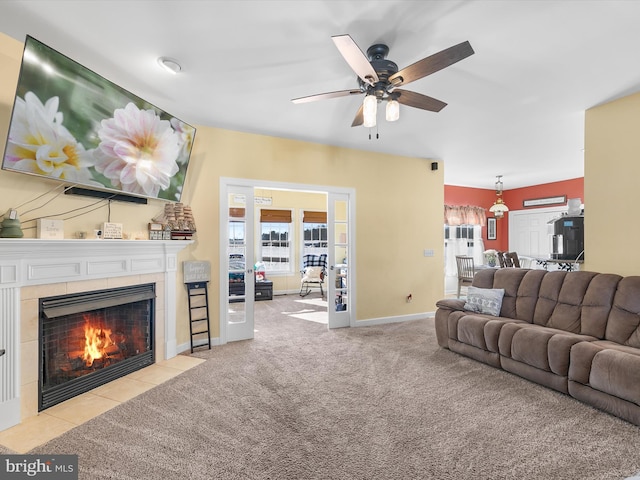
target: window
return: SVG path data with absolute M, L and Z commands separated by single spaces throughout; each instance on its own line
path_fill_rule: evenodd
M 245 221 L 230 221 L 229 224 L 229 239 L 228 254 L 240 254 L 244 255 L 245 251 Z
M 315 212 L 305 211 L 303 214 L 302 228 L 303 232 L 302 251 L 302 256 L 309 254 L 314 254 L 319 255 L 328 253 L 328 241 L 326 212 Z
M 445 244 L 445 271 L 447 276 L 457 276 L 457 268 L 455 260 L 455 255 L 473 256 L 476 264 L 480 264 L 484 263 L 484 259 L 483 255 L 484 249 L 484 243 L 482 237 L 482 227 L 479 225 L 462 225 L 454 226 L 445 224 L 444 228 Z
M 265 265 L 266 273 L 287 272 L 291 272 L 292 268 L 291 255 L 291 211 L 287 210 L 272 210 L 262 209 L 260 216 L 260 249 L 258 257 Z
M 456 239 L 462 239 L 466 240 L 467 247 L 473 248 L 474 244 L 474 237 L 480 235 L 480 230 L 479 226 L 470 225 L 466 225 L 454 226 L 445 225 L 445 240 Z
M 240 254 L 244 256 L 245 252 L 245 208 L 230 208 L 229 211 L 230 222 L 229 220 L 228 253 L 230 255 L 236 255 Z

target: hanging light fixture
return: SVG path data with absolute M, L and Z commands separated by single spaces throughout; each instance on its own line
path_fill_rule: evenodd
M 386 110 L 386 120 L 390 122 L 395 121 L 399 119 L 399 102 L 394 98 L 390 98 L 387 103 Z
M 503 184 L 501 180 L 502 176 L 498 174 L 495 185 L 496 193 L 497 198 L 493 205 L 489 209 L 490 212 L 494 213 L 495 218 L 499 219 L 503 217 L 505 212 L 508 212 L 509 210 L 508 206 L 504 202 L 502 198 L 503 188 Z
M 363 126 L 368 128 L 375 127 L 376 123 L 377 109 L 377 99 L 375 95 L 366 95 L 363 102 Z

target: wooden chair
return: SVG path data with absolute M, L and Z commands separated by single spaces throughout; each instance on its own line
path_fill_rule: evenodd
M 456 260 L 458 276 L 458 285 L 457 298 L 460 298 L 461 288 L 464 285 L 471 285 L 475 274 L 475 270 L 473 257 L 465 256 L 456 256 Z
M 518 255 L 516 252 L 508 252 L 506 255 L 509 259 L 511 263 L 511 266 L 515 268 L 521 268 L 521 266 Z
M 506 266 L 504 252 L 497 252 L 497 255 L 499 263 L 500 268 L 505 268 Z
M 509 252 L 503 252 L 504 262 L 504 267 L 507 268 L 513 268 L 513 261 L 509 254 Z

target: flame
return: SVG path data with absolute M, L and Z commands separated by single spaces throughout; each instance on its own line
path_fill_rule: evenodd
M 85 345 L 83 358 L 87 366 L 92 366 L 94 361 L 101 358 L 105 355 L 105 348 L 115 344 L 111 339 L 112 330 L 92 326 L 88 318 L 85 318 L 84 334 L 85 336 Z

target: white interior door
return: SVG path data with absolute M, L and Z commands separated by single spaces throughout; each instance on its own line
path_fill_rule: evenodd
M 221 305 L 220 318 L 225 320 L 221 323 L 221 340 L 224 342 L 250 339 L 254 337 L 254 299 L 255 285 L 253 267 L 255 263 L 254 252 L 254 200 L 253 187 L 227 185 L 221 200 L 221 218 L 226 218 L 226 229 L 221 229 L 220 235 L 221 255 L 221 289 L 220 293 Z
M 355 260 L 352 246 L 354 241 L 353 235 L 351 206 L 349 194 L 328 193 L 328 199 L 328 261 L 329 265 L 328 272 L 328 328 L 337 328 L 350 326 L 352 317 L 354 319 L 355 292 L 352 287 L 354 280 L 354 270 Z
M 534 258 L 550 258 L 551 250 L 549 235 L 550 234 L 548 221 L 557 217 L 568 209 L 565 207 L 553 207 L 549 208 L 544 208 L 528 210 L 509 211 L 509 250 L 517 252 L 519 256 L 526 256 Z

